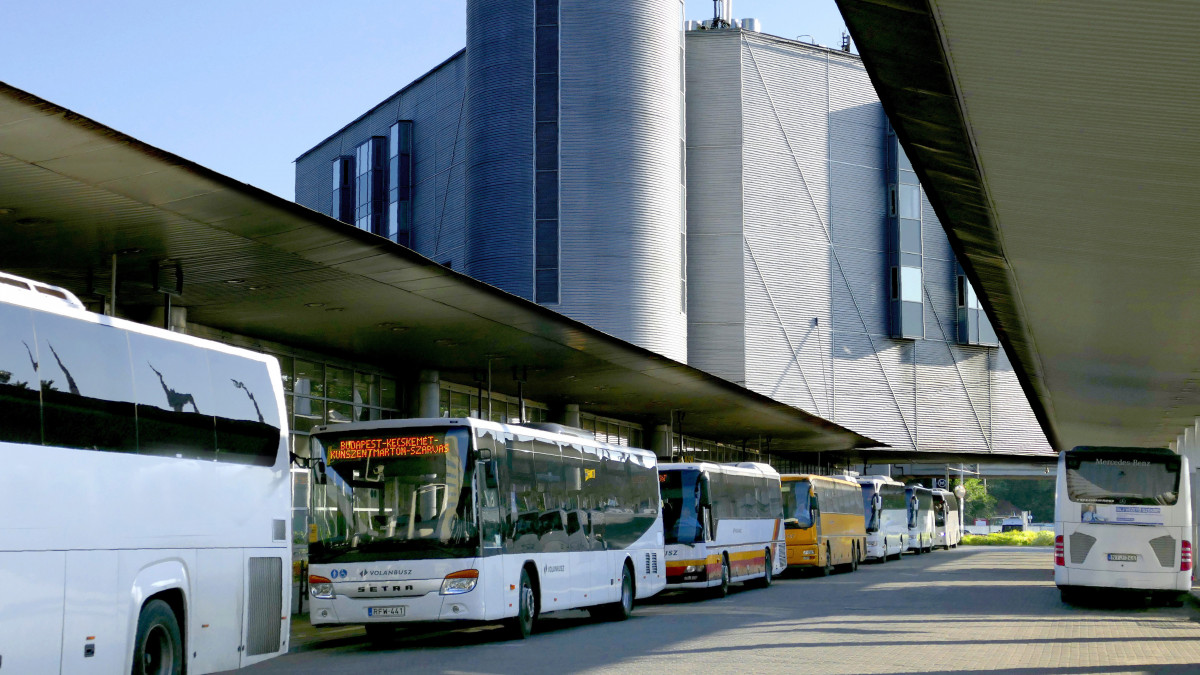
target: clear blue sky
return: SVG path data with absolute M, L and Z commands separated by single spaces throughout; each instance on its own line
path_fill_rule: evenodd
M 347 0 L 210 0 L 186 3 L 169 0 L 60 0 L 45 2 L 0 1 L 0 23 L 8 28 L 0 45 L 0 80 L 182 157 L 289 199 L 293 198 L 293 159 L 465 45 L 465 0 Z M 844 24 L 833 0 L 734 0 L 734 17 L 758 17 L 766 33 L 838 46 Z M 687 0 L 688 19 L 711 18 L 711 0 Z

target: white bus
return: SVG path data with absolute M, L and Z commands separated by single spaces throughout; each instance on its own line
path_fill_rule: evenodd
M 1055 517 L 1055 581 L 1065 601 L 1071 601 L 1081 587 L 1095 587 L 1139 590 L 1175 598 L 1190 590 L 1193 571 L 1191 493 L 1187 459 L 1164 448 L 1080 447 L 1060 454 L 1057 479 Z
M 775 576 L 786 569 L 787 557 L 779 474 L 768 465 L 753 463 L 725 464 L 699 462 L 660 465 L 659 470 L 666 533 L 667 587 L 673 589 L 712 589 L 720 597 L 727 595 L 731 582 L 750 582 L 763 587 L 770 586 Z
M 287 651 L 291 581 L 289 456 L 280 370 L 274 358 L 90 312 L 67 291 L 5 275 L 0 277 L 0 478 L 0 665 L 3 673 L 101 672 L 106 673 L 206 673 L 243 667 Z
M 312 625 L 363 624 L 372 641 L 386 640 L 403 623 L 442 621 L 504 622 L 511 637 L 527 638 L 540 614 L 584 607 L 601 616 L 624 620 L 632 611 L 634 600 L 656 594 L 665 584 L 662 524 L 655 455 L 647 451 L 597 442 L 590 433 L 556 425 L 512 426 L 482 420 L 433 418 L 354 423 L 317 427 L 313 436 L 315 474 L 309 540 L 311 618 Z
M 908 531 L 907 502 L 904 484 L 886 476 L 855 476 L 862 487 L 867 536 L 866 541 L 866 559 L 884 562 L 890 558 L 899 559 L 907 547 Z
M 910 485 L 906 488 L 908 532 L 908 550 L 913 551 L 918 554 L 931 551 L 936 533 L 932 494 L 931 489 L 917 485 Z
M 953 493 L 942 489 L 933 489 L 932 494 L 935 528 L 935 536 L 933 542 L 933 548 L 941 547 L 947 550 L 957 547 L 961 540 L 962 534 L 961 519 L 958 499 Z

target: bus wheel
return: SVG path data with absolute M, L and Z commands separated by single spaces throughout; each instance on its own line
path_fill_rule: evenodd
M 773 582 L 773 559 L 769 549 L 764 551 L 764 563 L 765 565 L 763 577 L 755 580 L 755 586 L 762 588 L 769 588 Z
M 166 602 L 156 599 L 146 604 L 139 616 L 134 650 L 132 671 L 133 675 L 181 675 L 183 659 L 181 632 L 174 612 Z
M 516 616 L 509 619 L 505 622 L 511 639 L 526 639 L 532 634 L 536 611 L 536 604 L 532 585 L 527 569 L 522 569 L 518 591 L 518 612 Z
M 723 598 L 727 596 L 729 592 L 731 580 L 731 572 L 730 565 L 727 554 L 722 554 L 722 560 L 721 579 L 720 584 L 713 589 L 714 596 L 718 598 Z
M 630 569 L 630 565 L 627 563 L 622 565 L 620 588 L 621 595 L 618 601 L 599 608 L 600 618 L 617 621 L 624 621 L 632 616 L 634 601 L 634 592 L 633 581 Z
M 834 570 L 834 566 L 832 562 L 831 550 L 828 544 L 826 546 L 825 564 L 817 570 L 819 576 L 825 577 L 830 575 Z
M 857 571 L 859 564 L 859 555 L 857 545 L 854 545 L 852 549 L 852 559 L 848 569 L 852 572 Z

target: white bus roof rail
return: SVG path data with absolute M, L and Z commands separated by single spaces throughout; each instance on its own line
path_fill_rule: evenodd
M 86 310 L 85 305 L 72 293 L 65 289 L 7 273 L 0 272 L 0 292 L 7 292 L 15 289 L 19 289 L 31 294 L 35 293 L 43 299 L 53 298 L 75 309 Z

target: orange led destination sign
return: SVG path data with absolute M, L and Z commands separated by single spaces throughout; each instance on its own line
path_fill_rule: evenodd
M 442 437 L 429 435 L 427 436 L 414 436 L 356 439 L 344 439 L 326 449 L 328 462 L 352 460 L 397 458 L 444 454 L 449 453 L 449 446 Z

